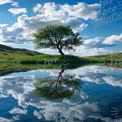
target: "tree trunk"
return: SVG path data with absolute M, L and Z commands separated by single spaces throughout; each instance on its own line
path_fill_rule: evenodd
M 61 55 L 65 55 L 62 51 L 62 49 L 58 48 L 59 52 Z

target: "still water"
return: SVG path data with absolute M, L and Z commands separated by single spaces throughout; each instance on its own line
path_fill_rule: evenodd
M 76 69 L 46 70 L 35 70 L 24 72 L 13 73 L 2 76 L 0 76 L 0 122 L 122 122 L 122 69 L 113 68 L 109 67 L 101 66 L 85 66 Z

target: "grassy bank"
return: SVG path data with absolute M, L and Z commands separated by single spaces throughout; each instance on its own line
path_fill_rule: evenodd
M 68 55 L 64 56 L 58 55 L 53 55 L 43 54 L 33 51 L 22 49 L 18 49 L 9 47 L 2 45 L 0 45 L 0 73 L 4 73 L 18 71 L 24 71 L 34 69 L 53 69 L 57 69 L 61 68 L 62 63 L 63 64 L 67 67 L 65 68 L 75 68 L 86 65 L 92 65 L 90 64 L 97 65 L 104 65 L 116 67 L 122 68 L 122 53 L 118 53 L 109 55 L 102 55 L 98 56 L 82 57 L 72 56 Z

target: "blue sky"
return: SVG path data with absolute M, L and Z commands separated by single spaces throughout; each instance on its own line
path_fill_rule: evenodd
M 76 48 L 75 52 L 69 51 L 65 51 L 65 53 L 78 55 L 82 56 L 89 55 L 96 55 L 115 52 L 119 52 L 122 51 L 122 34 L 121 30 L 122 20 L 122 2 L 119 0 L 63 0 L 42 0 L 44 1 L 38 0 L 31 0 L 31 2 L 30 2 L 26 0 L 0 0 L 0 43 L 2 44 L 9 45 L 15 47 L 21 48 L 25 48 L 33 50 L 35 49 L 33 44 L 32 42 L 33 40 L 32 33 L 36 32 L 38 28 L 41 28 L 47 25 L 54 24 L 59 24 L 70 25 L 72 28 L 74 32 L 79 32 L 81 36 L 82 36 L 84 41 L 84 45 L 76 47 Z M 39 51 L 47 53 L 57 53 L 57 51 L 55 50 L 49 49 L 45 49 L 41 48 L 43 49 L 37 50 Z

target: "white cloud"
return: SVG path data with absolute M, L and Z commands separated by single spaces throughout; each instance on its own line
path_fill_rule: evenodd
M 4 86 L 4 82 L 2 77 L 0 77 L 0 87 Z
M 2 36 L 4 36 L 7 41 L 7 42 L 12 43 L 12 42 L 17 43 L 22 43 L 30 41 L 30 43 L 32 43 L 33 37 L 32 38 L 32 33 L 33 33 L 38 30 L 38 29 L 43 27 L 47 25 L 54 24 L 54 25 L 57 24 L 62 24 L 71 25 L 71 27 L 72 27 L 74 31 L 83 30 L 88 26 L 88 25 L 77 19 L 73 19 L 72 17 L 72 19 L 64 20 L 57 20 L 53 21 L 47 20 L 43 20 L 44 18 L 39 15 L 31 17 L 29 17 L 26 15 L 21 15 L 23 16 L 19 16 L 16 23 L 15 23 L 11 26 L 6 27 L 6 30 L 2 28 Z
M 76 48 L 76 50 L 71 52 L 70 50 L 69 55 L 70 53 L 78 56 L 93 56 L 97 55 L 110 53 L 111 52 L 104 48 L 91 48 L 93 47 L 89 48 L 84 46 L 80 46 Z
M 88 82 L 92 82 L 98 84 L 108 84 L 115 87 L 121 87 L 122 89 L 122 80 L 113 76 L 108 76 L 106 75 L 100 76 L 100 73 L 94 74 L 93 72 L 91 77 L 91 75 L 87 76 L 85 76 L 81 79 Z
M 45 16 L 46 17 L 54 18 L 60 16 L 58 17 L 67 16 L 71 16 L 77 18 L 81 18 L 85 20 L 92 19 L 96 19 L 97 15 L 98 15 L 99 11 L 98 11 L 101 6 L 99 6 L 101 5 L 96 3 L 94 4 L 87 4 L 83 2 L 79 2 L 78 4 L 74 5 L 64 4 L 66 5 L 59 5 L 54 3 L 48 2 L 50 3 L 45 3 L 43 6 L 39 4 L 38 4 L 34 7 L 34 11 L 35 10 L 39 12 Z
M 9 24 L 0 24 L 0 29 L 5 27 Z
M 10 4 L 15 7 L 19 7 L 19 3 L 17 2 L 12 1 L 14 0 L 0 0 L 0 5 L 11 3 Z
M 97 4 L 88 4 L 81 2 L 75 5 L 66 5 L 68 4 L 61 6 L 62 10 L 66 12 L 71 16 L 73 16 L 79 18 L 83 18 L 85 20 L 92 19 L 96 19 L 96 18 L 98 14 L 98 10 L 101 6 L 102 5 L 95 3 Z
M 84 44 L 75 48 L 77 49 L 74 51 L 67 52 L 70 54 L 74 54 L 79 56 L 83 56 L 96 55 L 111 53 L 114 52 L 108 47 L 113 47 L 118 45 L 122 43 L 122 34 L 118 35 L 112 35 L 108 37 L 104 38 L 106 37 L 98 37 L 90 39 L 84 40 Z
M 14 114 L 27 114 L 27 110 L 23 110 L 19 108 L 14 108 L 10 110 L 9 113 Z
M 4 30 L 6 30 L 7 24 L 1 24 L 0 27 L 0 43 L 3 44 L 4 44 L 6 40 L 4 36 Z
M 17 2 L 12 2 L 12 6 L 17 7 L 19 7 L 19 3 Z
M 19 115 L 15 115 L 17 116 L 13 116 L 13 121 L 15 121 L 19 120 Z
M 0 0 L 0 5 L 7 4 L 8 3 L 12 3 L 12 0 Z
M 114 46 L 112 44 L 108 43 L 107 44 L 103 43 L 107 38 L 108 38 L 110 37 L 105 38 L 101 37 L 95 37 L 97 38 L 88 39 L 84 41 L 84 46 L 90 48 L 100 48 L 105 47 Z
M 111 51 L 109 50 L 107 50 L 106 47 L 112 47 L 117 45 L 121 43 L 122 43 L 122 34 L 118 35 L 112 35 L 108 37 L 104 38 L 106 37 L 98 37 L 90 39 L 84 40 L 84 44 L 83 45 L 76 48 L 76 53 L 78 53 L 79 51 L 79 53 L 83 51 L 81 50 L 88 50 L 88 54 L 90 55 L 93 54 L 91 55 L 101 54 L 99 53 L 104 54 L 105 54 Z
M 14 15 L 16 15 L 22 13 L 27 13 L 27 12 L 26 8 L 10 8 L 8 11 Z
M 44 5 L 38 4 L 33 8 L 33 11 L 36 12 L 38 11 L 39 12 L 36 16 L 30 17 L 30 21 L 31 21 L 30 27 L 32 27 L 33 23 L 35 26 L 41 24 L 39 25 L 43 25 L 42 27 L 46 25 L 53 24 L 65 24 L 70 25 L 73 29 L 77 30 L 81 30 L 80 31 L 85 29 L 88 25 L 82 22 L 80 19 L 95 19 L 97 17 L 98 13 L 98 8 L 100 8 L 100 5 L 98 4 L 91 4 L 89 5 L 85 3 L 81 2 L 75 5 L 71 5 L 71 6 L 67 4 L 63 5 L 61 5 L 49 2 L 50 3 L 45 3 Z M 82 14 L 78 16 L 76 13 L 81 13 L 81 11 L 84 11 L 85 13 L 84 17 Z M 71 11 L 72 12 L 74 11 L 75 14 L 71 15 Z M 79 11 L 81 8 L 81 6 L 83 10 Z M 94 15 L 92 14 L 93 12 L 94 14 Z M 75 9 L 72 9 L 73 8 Z
M 105 44 L 103 43 L 106 38 L 101 37 L 97 37 L 95 38 L 84 40 L 84 41 L 83 45 L 77 46 L 75 49 L 75 51 L 66 51 L 66 53 L 80 56 L 89 56 L 93 55 L 108 54 L 106 53 L 111 52 L 105 48 L 107 47 L 111 47 L 115 45 L 111 44 Z
M 1 117 L 0 118 L 0 122 L 12 122 L 14 121 Z
M 33 11 L 34 13 L 39 12 L 42 7 L 42 5 L 41 4 L 37 4 L 33 9 Z
M 72 74 L 74 73 L 81 76 L 81 80 L 89 82 L 92 82 L 98 84 L 108 84 L 115 87 L 122 87 L 122 81 L 121 77 L 119 77 L 122 72 L 122 70 L 120 69 L 111 68 L 99 66 L 91 66 L 87 67 L 87 66 L 83 68 L 79 68 L 75 70 L 72 72 L 71 71 L 68 73 Z
M 69 18 L 69 15 L 60 7 L 62 6 L 54 3 L 48 2 L 50 3 L 45 3 L 42 7 L 39 13 L 39 14 L 45 18 L 45 19 L 48 18 L 50 20 L 56 20 L 59 19 L 57 20 L 62 19 L 65 17 L 65 19 Z
M 19 3 L 17 2 L 12 1 L 14 0 L 0 0 L 0 5 L 11 3 L 10 4 L 15 7 L 19 7 Z
M 42 114 L 36 110 L 32 113 L 39 119 L 43 118 L 42 117 Z
M 43 113 L 43 117 L 44 116 L 46 120 L 50 121 L 53 120 L 53 121 L 57 119 L 58 115 L 57 117 L 57 113 L 61 113 L 59 114 L 63 117 L 60 118 L 64 118 L 59 120 L 60 121 L 65 121 L 67 120 L 69 122 L 75 121 L 73 120 L 77 118 L 77 120 L 82 121 L 88 117 L 95 112 L 99 111 L 98 110 L 97 105 L 94 103 L 90 103 L 92 104 L 85 102 L 87 103 L 72 105 L 74 106 L 69 106 L 67 103 L 65 106 L 65 103 L 59 103 L 61 104 L 57 103 L 47 104 L 47 107 L 46 104 L 42 112 L 40 112 L 40 114 Z
M 73 30 L 73 31 L 80 32 L 78 31 L 82 31 L 89 26 L 88 25 L 88 24 L 83 23 L 80 19 L 70 18 L 66 20 L 62 20 L 61 23 L 63 23 L 65 25 L 70 25 Z
M 31 44 L 33 39 L 32 34 L 33 33 L 39 29 L 47 25 L 52 25 L 59 24 L 70 25 L 75 32 L 78 31 L 82 31 L 89 26 L 81 20 L 83 19 L 87 20 L 88 19 L 94 19 L 96 18 L 98 13 L 98 8 L 101 6 L 98 4 L 88 4 L 81 2 L 75 5 L 67 5 L 69 4 L 61 5 L 49 2 L 42 5 L 41 4 L 37 4 L 33 9 L 34 12 L 37 12 L 37 14 L 33 16 L 30 17 L 24 13 L 28 13 L 27 12 L 26 8 L 11 8 L 8 11 L 14 15 L 21 14 L 21 13 L 24 15 L 19 16 L 16 22 L 11 26 L 7 26 L 3 28 L 3 27 L 1 28 L 2 32 L 0 35 L 0 38 L 5 40 L 5 43 L 27 43 L 30 41 Z M 16 7 L 18 6 L 18 3 L 16 2 L 12 2 L 12 6 L 13 5 Z M 81 14 L 83 11 L 87 13 L 84 15 Z M 73 11 L 76 13 L 76 17 L 75 14 L 71 11 Z M 79 17 L 78 14 L 80 14 Z M 81 9 L 82 6 L 82 11 Z M 72 13 L 72 15 L 70 14 Z
M 104 81 L 109 84 L 113 86 L 117 86 L 122 87 L 122 79 L 113 77 L 114 76 L 105 76 L 107 77 L 103 77 Z
M 106 44 L 115 44 L 122 43 L 122 33 L 119 35 L 113 35 L 109 37 L 106 38 L 103 43 Z

